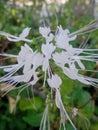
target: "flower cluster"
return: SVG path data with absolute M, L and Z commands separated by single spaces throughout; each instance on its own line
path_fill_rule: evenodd
M 73 80 L 77 80 L 82 83 L 96 87 L 97 87 L 98 79 L 89 77 L 84 75 L 79 72 L 82 71 L 88 70 L 87 69 L 82 61 L 86 61 L 95 62 L 95 64 L 98 60 L 98 54 L 96 53 L 97 54 L 93 53 L 98 51 L 98 49 L 90 49 L 84 48 L 78 47 L 80 48 L 75 48 L 71 45 L 70 41 L 76 40 L 77 36 L 83 33 L 94 30 L 97 26 L 95 21 L 95 24 L 94 22 L 83 28 L 78 31 L 72 33 L 67 29 L 63 29 L 62 26 L 58 26 L 54 34 L 49 27 L 40 27 L 39 30 L 40 33 L 45 40 L 45 43 L 42 43 L 41 48 L 41 52 L 35 51 L 26 43 L 22 46 L 20 51 L 18 55 L 6 54 L 0 54 L 0 55 L 9 57 L 14 58 L 12 57 L 16 58 L 17 62 L 17 63 L 13 65 L 1 66 L 0 69 L 3 69 L 6 74 L 2 77 L 0 78 L 0 82 L 7 82 L 12 85 L 16 85 L 22 82 L 24 82 L 26 86 L 27 87 L 31 85 L 32 86 L 36 84 L 40 78 L 39 75 L 39 68 L 44 74 L 43 85 L 45 90 L 46 81 L 50 88 L 50 89 L 55 90 L 55 103 L 57 107 L 60 111 L 61 120 L 60 122 L 60 126 L 63 125 L 64 129 L 65 130 L 65 124 L 64 115 L 69 122 L 70 122 L 74 129 L 75 130 L 77 129 L 74 125 L 66 111 L 63 104 L 61 97 L 60 91 L 60 87 L 62 83 L 62 80 L 60 76 L 53 70 L 52 69 L 51 63 L 56 64 L 54 65 L 60 68 L 61 68 L 62 72 L 63 73 L 71 79 Z M 32 40 L 27 39 L 28 33 L 29 35 L 30 28 L 25 28 L 21 34 L 17 37 L 4 32 L 0 31 L 0 34 L 7 37 L 7 39 L 14 42 L 21 41 L 28 42 L 32 42 Z M 44 130 L 45 128 L 45 121 L 42 120 L 40 130 Z M 16 72 L 20 71 L 18 70 L 21 70 L 21 74 L 17 75 Z M 48 109 L 48 107 L 46 107 L 45 112 L 46 113 Z M 45 119 L 46 121 L 46 116 Z

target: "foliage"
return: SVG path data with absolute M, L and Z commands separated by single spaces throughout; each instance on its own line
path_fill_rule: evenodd
M 6 0 L 1 0 L 0 3 L 0 19 L 1 17 L 0 26 L 0 30 L 2 30 L 9 33 L 17 35 L 26 27 L 31 27 L 32 29 L 29 37 L 33 40 L 31 44 L 29 45 L 35 50 L 39 50 L 40 49 L 40 45 L 39 38 L 43 43 L 43 39 L 41 39 L 38 30 L 39 26 L 47 25 L 49 25 L 54 31 L 57 26 L 61 24 L 64 28 L 68 27 L 71 31 L 72 32 L 82 27 L 88 23 L 93 20 L 93 14 L 92 16 L 85 13 L 81 16 L 77 16 L 73 10 L 73 1 L 69 0 L 66 4 L 62 5 L 60 5 L 52 3 L 46 6 L 47 7 L 47 11 L 48 17 L 42 16 L 40 14 L 44 0 L 42 0 L 38 2 L 36 0 L 32 0 L 33 4 L 33 5 L 29 6 L 24 2 L 19 1 L 19 4 Z M 0 109 L 1 107 L 0 116 L 0 130 L 6 130 L 6 128 L 10 130 L 18 129 L 19 130 L 27 129 L 29 130 L 38 129 L 41 121 L 42 113 L 45 107 L 44 101 L 46 97 L 44 95 L 39 89 L 33 91 L 33 90 L 28 89 L 30 90 L 24 90 L 21 95 L 17 95 L 18 91 L 20 90 L 15 90 L 7 94 L 5 97 L 1 98 Z M 97 130 L 98 128 L 98 102 L 97 104 L 98 98 L 95 96 L 98 94 L 98 90 L 90 86 L 86 86 L 77 81 L 73 81 L 61 73 L 61 71 L 56 68 L 53 69 L 62 77 L 63 82 L 61 92 L 62 98 L 65 106 L 66 106 L 68 113 L 69 113 L 71 117 L 73 113 L 73 108 L 77 108 L 78 109 L 78 113 L 74 120 L 73 121 L 78 128 L 80 130 Z M 22 42 L 18 42 L 16 43 L 10 42 L 6 39 L 4 37 L 0 36 L 0 52 L 6 52 L 10 53 L 17 54 L 19 50 L 19 47 L 24 44 Z M 88 34 L 84 34 L 86 35 L 81 37 L 78 36 L 78 42 L 76 43 L 72 42 L 73 46 L 78 47 L 83 42 L 81 41 L 85 41 L 89 38 L 87 45 L 91 48 L 98 48 L 97 40 L 98 31 L 95 31 L 91 36 L 90 34 L 90 39 Z M 52 130 L 56 130 L 58 129 L 59 121 L 59 113 L 55 105 L 50 110 L 50 112 L 52 125 L 51 126 Z M 95 67 L 93 64 L 85 63 L 85 64 L 89 69 L 93 69 L 98 70 L 98 66 L 96 63 Z M 3 63 L 7 64 L 10 62 L 14 63 L 17 62 L 13 59 L 11 62 L 8 58 L 7 60 L 0 58 L 2 59 L 0 63 L 2 65 Z M 85 72 L 86 74 L 91 76 L 92 77 L 98 77 L 98 74 L 93 73 Z M 67 125 L 68 130 L 72 130 L 72 128 L 68 123 Z M 0 93 L 1 96 L 3 92 L 2 90 L 2 86 L 0 83 L 0 88 L 1 94 Z M 40 81 L 40 84 L 37 84 L 37 88 L 42 85 L 42 81 Z M 78 0 L 80 5 L 83 0 Z M 43 91 L 46 95 L 47 89 Z M 19 6 L 22 4 L 24 6 Z M 54 103 L 54 99 L 52 102 Z M 32 95 L 31 90 L 33 93 Z M 86 13 L 86 8 L 85 11 Z M 80 13 L 81 14 L 81 10 Z

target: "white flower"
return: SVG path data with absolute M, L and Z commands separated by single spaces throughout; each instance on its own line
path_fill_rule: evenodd
M 81 61 L 82 60 L 78 57 L 80 57 L 79 54 L 81 54 L 83 50 L 78 50 L 74 48 L 71 46 L 68 47 L 70 48 L 66 51 L 62 51 L 61 53 L 57 53 L 57 52 L 52 55 L 53 57 L 53 59 L 58 66 L 62 68 L 63 67 L 67 65 L 68 67 L 69 68 L 71 64 L 73 64 L 77 63 L 78 65 L 81 69 L 85 69 L 85 67 Z
M 40 26 L 39 31 L 44 38 L 46 39 L 46 43 L 48 43 L 52 41 L 54 37 L 52 33 L 51 32 L 50 28 L 48 27 L 41 27 Z
M 67 52 L 63 51 L 60 53 L 56 52 L 52 55 L 53 57 L 54 62 L 55 60 L 55 64 L 59 66 L 60 67 L 64 67 L 66 63 L 70 62 L 69 61 L 68 57 Z
M 52 77 L 48 79 L 47 80 L 48 83 L 51 88 L 53 88 L 58 89 L 62 83 L 62 81 L 60 77 L 56 74 L 54 75 L 52 75 Z
M 32 68 L 36 69 L 35 70 L 41 65 L 42 65 L 43 57 L 44 56 L 40 53 L 36 51 L 34 53 L 33 51 L 26 43 L 25 45 L 21 47 L 21 51 L 20 51 L 17 59 L 18 63 L 22 63 L 24 66 L 23 73 L 24 73 L 31 69 Z
M 80 49 L 72 48 L 72 46 L 69 46 L 69 50 L 65 51 L 60 52 L 62 53 L 57 53 L 57 52 L 52 55 L 56 65 L 60 67 L 65 75 L 66 75 L 73 80 L 77 80 L 85 84 L 90 85 L 97 87 L 98 80 L 95 78 L 91 78 L 87 76 L 83 76 L 85 75 L 79 73 L 79 70 L 85 71 L 85 67 L 82 61 L 83 60 L 87 61 L 96 62 L 98 59 L 98 54 L 93 54 L 93 51 L 97 51 L 96 49 L 90 50 L 92 49 Z M 77 69 L 76 62 L 78 66 L 78 67 Z
M 74 64 L 72 64 L 69 68 L 65 67 L 61 69 L 63 69 L 63 73 L 73 80 L 78 80 L 83 83 L 86 84 L 90 84 L 90 82 L 87 82 L 89 81 L 85 79 L 82 75 L 77 72 L 79 72 L 77 68 L 76 68 Z
M 36 52 L 33 57 L 32 59 L 33 69 L 35 70 L 40 66 L 44 63 L 43 62 L 44 58 L 42 54 L 38 52 Z
M 50 44 L 48 43 L 46 44 L 42 44 L 42 46 L 41 50 L 44 56 L 43 64 L 42 67 L 43 71 L 46 71 L 48 69 L 49 71 L 49 59 L 51 59 L 51 56 L 54 51 L 55 51 L 56 47 L 51 43 Z
M 34 54 L 33 50 L 26 44 L 23 46 L 21 46 L 21 49 L 18 55 L 17 61 L 19 62 L 17 63 L 23 63 L 27 60 L 29 59 L 27 58 L 32 58 L 32 57 Z
M 23 75 L 13 76 L 9 78 L 10 81 L 14 81 L 14 82 L 18 83 L 22 82 L 27 83 L 34 85 L 38 80 L 39 78 L 37 76 L 37 72 L 34 72 L 36 71 L 32 69 L 30 70 L 24 74 Z
M 32 62 L 33 56 L 34 56 L 36 52 L 32 52 L 34 51 L 26 44 L 23 46 L 22 46 L 17 59 L 19 65 L 19 63 L 22 63 L 24 66 L 23 73 L 24 73 L 31 69 Z
M 40 53 L 34 52 L 33 51 L 26 43 L 24 46 L 22 46 L 18 56 L 16 57 L 18 62 L 19 63 L 17 63 L 14 65 L 6 66 L 2 66 L 2 70 L 3 68 L 5 72 L 9 72 L 6 75 L 0 78 L 0 81 L 4 82 L 5 81 L 23 82 L 29 82 L 33 75 L 34 77 L 34 74 L 36 78 L 34 79 L 37 79 L 32 82 L 33 85 L 34 81 L 37 81 L 38 79 L 36 75 L 36 69 L 40 66 L 42 65 L 43 57 L 44 56 Z M 18 76 L 14 76 L 15 73 L 18 72 L 19 69 L 21 69 L 21 72 L 22 74 Z
M 70 33 L 68 29 L 63 30 L 61 26 L 58 26 L 57 33 L 55 38 L 57 47 L 64 49 L 66 49 L 66 51 L 70 44 L 69 43 L 69 42 L 75 40 L 76 39 L 76 35 L 71 37 L 69 37 L 69 35 Z
M 7 37 L 8 40 L 11 41 L 15 42 L 20 41 L 31 42 L 33 41 L 25 38 L 27 37 L 29 33 L 31 28 L 27 28 L 29 27 L 25 28 L 19 36 L 19 37 L 6 33 L 2 31 L 0 31 L 0 34 Z
M 39 31 L 43 37 L 47 38 L 47 37 L 51 31 L 50 28 L 51 27 L 41 27 L 40 26 Z
M 42 53 L 43 53 L 46 58 L 47 56 L 47 59 L 50 59 L 53 52 L 55 51 L 56 47 L 51 43 L 49 44 L 42 44 L 42 49 L 41 47 Z
M 7 75 L 6 77 L 5 75 L 6 78 L 11 76 L 17 72 L 18 70 L 24 66 L 23 70 L 23 74 L 24 73 L 31 69 L 32 61 L 33 57 L 35 53 L 36 52 L 32 52 L 34 51 L 26 44 L 25 45 L 21 47 L 21 49 L 19 53 L 16 57 L 18 63 L 17 63 L 14 65 L 6 66 L 2 66 L 3 69 L 4 67 L 4 71 L 9 73 Z M 5 54 L 8 56 L 11 56 L 9 55 Z

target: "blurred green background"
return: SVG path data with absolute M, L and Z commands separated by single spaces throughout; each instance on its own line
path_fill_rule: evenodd
M 90 23 L 94 19 L 94 15 L 95 1 L 93 0 L 65 0 L 66 2 L 62 0 L 62 4 L 59 0 L 44 1 L 46 0 L 0 0 L 0 30 L 7 32 L 14 35 L 19 35 L 25 27 L 31 27 L 29 38 L 32 39 L 32 43 L 28 44 L 35 50 L 39 50 L 41 42 L 44 41 L 40 37 L 39 31 L 39 27 L 44 25 L 49 26 L 54 30 L 56 29 L 58 25 L 62 25 L 63 29 L 68 28 L 72 32 L 79 29 L 84 26 Z M 45 107 L 45 94 L 48 93 L 48 89 L 44 90 L 40 90 L 39 87 L 42 86 L 42 79 L 36 86 L 33 91 L 33 95 L 32 95 L 31 89 L 23 91 L 21 95 L 19 95 L 18 99 L 18 103 L 15 102 L 19 90 L 14 91 L 7 94 L 1 98 L 0 103 L 0 130 L 27 130 L 25 129 L 32 130 L 38 130 L 43 112 Z M 60 70 L 59 70 L 53 66 L 53 67 L 58 73 L 62 77 L 63 83 L 61 87 L 61 91 L 62 97 L 65 107 L 69 113 L 70 117 L 72 114 L 72 108 L 78 108 L 79 112 L 77 116 L 73 120 L 74 123 L 79 130 L 98 130 L 98 90 L 91 86 L 87 86 L 77 81 L 73 81 L 63 75 Z M 18 54 L 19 50 L 20 50 L 20 46 L 24 44 L 23 42 L 18 42 L 16 43 L 10 42 L 4 37 L 0 36 L 0 53 L 4 53 L 4 52 L 12 54 Z M 51 130 L 58 130 L 59 126 L 59 119 L 60 119 L 58 111 L 55 106 L 50 110 L 51 120 Z M 98 30 L 90 34 L 90 37 L 87 43 L 88 48 L 98 48 Z M 89 37 L 88 33 L 77 38 L 77 42 L 72 42 L 73 47 L 79 47 L 79 45 Z M 13 59 L 6 59 L 0 56 L 0 65 L 8 64 L 10 63 L 14 64 L 16 61 Z M 98 70 L 98 64 L 86 63 L 85 64 L 89 69 L 93 69 Z M 0 84 L 0 95 L 7 91 L 2 89 L 7 85 L 5 84 Z M 93 73 L 85 72 L 85 74 L 94 77 L 98 77 L 98 74 Z M 67 130 L 73 130 L 68 122 L 66 125 Z M 1 77 L 4 73 L 0 70 Z

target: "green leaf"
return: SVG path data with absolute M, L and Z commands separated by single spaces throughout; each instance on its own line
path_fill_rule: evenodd
M 31 109 L 40 110 L 44 107 L 41 106 L 43 106 L 43 102 L 41 98 L 39 97 L 35 97 L 30 99 L 27 98 L 21 99 L 19 103 L 19 106 L 20 110 L 24 111 L 27 110 L 31 110 L 29 109 L 33 110 Z
M 94 106 L 93 101 L 90 100 L 91 98 L 90 94 L 88 92 L 84 91 L 83 90 L 81 97 L 79 99 L 79 104 L 82 105 L 80 104 L 85 104 L 84 109 L 83 107 L 82 111 L 86 116 L 90 118 L 92 116 L 93 112 L 93 108 Z
M 83 114 L 89 118 L 91 117 L 93 113 L 94 105 L 93 101 L 89 100 L 91 99 L 91 94 L 90 96 L 89 92 L 82 90 L 82 88 L 78 87 L 73 91 L 72 95 L 71 100 L 72 98 L 72 101 L 76 108 L 77 107 L 82 107 L 82 109 L 80 109 Z
M 23 119 L 25 122 L 34 127 L 36 127 L 40 126 L 40 122 L 42 117 L 42 114 L 36 113 L 32 112 L 34 113 L 29 114 L 28 116 L 24 116 Z
M 95 124 L 96 123 L 92 124 L 92 125 L 90 130 L 98 130 L 98 122 Z

